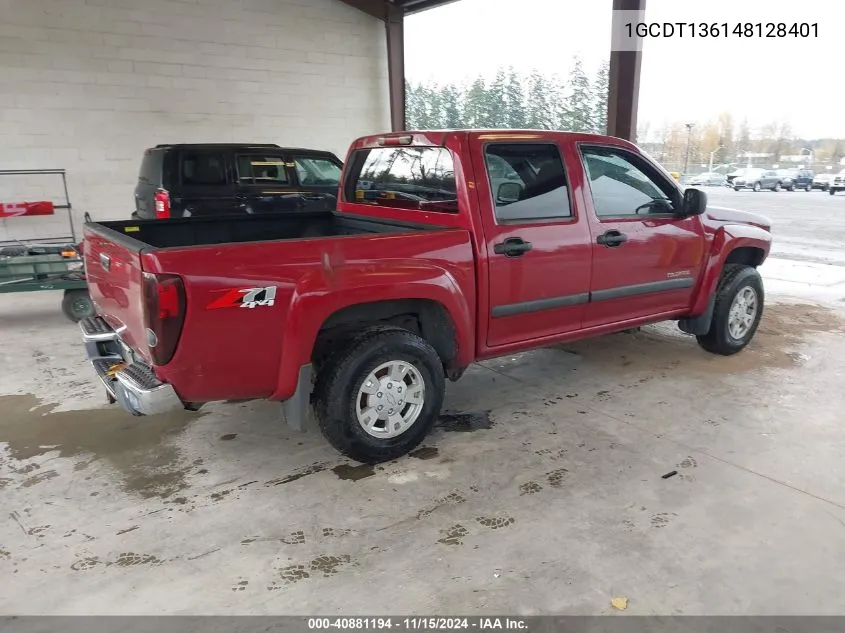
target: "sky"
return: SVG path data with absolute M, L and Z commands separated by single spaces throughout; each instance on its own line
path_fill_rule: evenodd
M 653 130 L 673 121 L 707 121 L 728 110 L 737 122 L 746 117 L 753 129 L 774 121 L 788 121 L 796 135 L 808 138 L 833 137 L 845 138 L 845 99 L 841 98 L 840 74 L 833 70 L 843 62 L 841 37 L 845 36 L 845 1 L 835 0 L 646 0 L 645 22 L 728 23 L 731 29 L 737 23 L 817 23 L 817 37 L 752 38 L 648 38 L 644 41 L 640 91 L 639 124 L 648 122 Z M 566 76 L 574 54 L 582 58 L 589 73 L 608 57 L 611 46 L 612 0 L 460 0 L 454 3 L 407 17 L 405 27 L 406 75 L 410 81 L 460 82 L 480 74 L 491 75 L 501 66 L 511 66 L 525 74 L 535 69 L 544 74 Z

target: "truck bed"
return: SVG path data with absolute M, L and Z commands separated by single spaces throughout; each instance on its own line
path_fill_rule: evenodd
M 304 214 L 300 212 L 287 214 L 266 214 L 250 216 L 224 217 L 192 217 L 168 220 L 110 221 L 95 223 L 94 226 L 103 227 L 124 235 L 141 244 L 159 249 L 165 248 L 265 241 L 292 240 L 365 234 L 382 234 L 437 229 L 437 226 L 382 220 L 330 213 Z

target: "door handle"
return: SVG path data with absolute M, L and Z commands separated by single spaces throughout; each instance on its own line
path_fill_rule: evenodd
M 520 256 L 532 249 L 532 244 L 518 237 L 512 237 L 506 239 L 502 242 L 494 245 L 494 253 L 499 254 L 503 254 L 508 257 L 515 257 Z
M 616 247 L 627 241 L 627 235 L 624 234 L 617 230 L 610 230 L 605 233 L 597 237 L 596 242 L 601 245 L 609 247 Z
M 306 200 L 323 200 L 326 196 L 322 194 L 302 194 L 302 198 Z

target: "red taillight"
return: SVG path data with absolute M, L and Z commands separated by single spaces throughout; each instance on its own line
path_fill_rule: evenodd
M 157 219 L 166 219 L 171 217 L 169 193 L 165 190 L 159 189 L 154 193 L 155 215 Z
M 144 297 L 144 322 L 147 342 L 153 362 L 159 366 L 168 363 L 174 354 L 185 318 L 186 306 L 186 297 L 182 280 L 178 275 L 143 273 Z

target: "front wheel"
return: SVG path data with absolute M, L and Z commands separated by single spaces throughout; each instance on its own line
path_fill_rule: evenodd
M 835 195 L 836 191 L 835 189 L 831 188 L 828 189 L 829 195 Z
M 739 187 L 733 187 L 734 191 L 740 191 L 741 188 Z
M 402 456 L 420 444 L 435 423 L 441 408 L 445 390 L 445 382 L 442 364 L 435 350 L 422 338 L 404 329 L 392 327 L 376 327 L 362 333 L 326 361 L 318 375 L 315 391 L 315 412 L 321 431 L 332 446 L 345 455 L 360 462 L 374 464 Z
M 725 267 L 717 288 L 714 311 L 710 328 L 705 335 L 697 336 L 697 341 L 702 348 L 712 353 L 723 355 L 732 355 L 743 349 L 752 339 L 757 329 L 763 312 L 764 294 L 762 280 L 757 270 L 749 266 L 738 264 L 730 264 Z
M 89 294 L 88 290 L 83 289 L 65 290 L 62 302 L 62 308 L 63 312 L 67 318 L 74 322 L 78 322 L 84 318 L 95 316 L 95 311 L 94 306 Z
M 773 191 L 778 192 L 782 191 L 781 190 L 781 185 L 778 181 L 773 187 Z
M 754 192 L 760 192 L 761 190 L 761 186 L 759 182 L 754 183 L 754 184 L 752 188 Z

